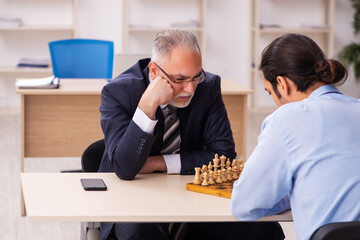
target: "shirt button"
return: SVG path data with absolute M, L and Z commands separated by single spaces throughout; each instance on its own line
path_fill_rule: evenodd
M 143 143 L 145 143 L 145 138 L 142 138 L 140 141 Z

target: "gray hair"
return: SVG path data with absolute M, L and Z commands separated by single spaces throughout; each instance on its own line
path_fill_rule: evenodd
M 152 50 L 152 55 L 151 60 L 158 63 L 162 64 L 169 59 L 172 51 L 175 47 L 185 50 L 198 52 L 200 55 L 201 53 L 197 38 L 193 33 L 187 30 L 179 29 L 174 29 L 172 30 L 168 30 L 158 33 L 154 42 Z

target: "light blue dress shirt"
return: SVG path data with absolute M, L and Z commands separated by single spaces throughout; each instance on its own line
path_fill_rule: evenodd
M 334 86 L 327 85 L 316 89 L 306 100 L 286 104 L 282 106 L 264 120 L 256 148 L 245 164 L 241 177 L 235 182 L 231 200 L 231 210 L 234 216 L 241 220 L 253 220 L 266 216 L 275 214 L 287 209 L 291 206 L 297 239 L 308 239 L 317 228 L 327 223 L 341 221 L 360 220 L 360 101 L 344 95 Z

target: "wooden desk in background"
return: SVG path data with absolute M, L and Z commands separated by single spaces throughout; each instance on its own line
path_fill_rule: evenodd
M 165 174 L 139 174 L 134 181 L 121 180 L 113 173 L 21 173 L 21 179 L 29 221 L 64 221 L 87 222 L 192 222 L 239 221 L 230 213 L 230 199 L 186 190 L 186 183 L 193 182 L 194 176 L 169 175 Z M 84 191 L 80 182 L 80 178 L 102 178 L 107 186 L 108 191 Z M 292 221 L 291 210 L 281 214 L 262 218 L 259 221 Z
M 28 157 L 79 157 L 89 144 L 104 137 L 100 125 L 100 114 L 99 110 L 101 90 L 108 81 L 101 79 L 61 79 L 59 89 L 17 89 L 17 93 L 21 95 L 21 172 L 24 172 L 24 159 Z M 222 79 L 222 90 L 223 98 L 229 117 L 234 137 L 237 155 L 246 157 L 247 103 L 247 96 L 252 90 L 243 87 L 235 81 L 227 79 Z M 22 215 L 26 214 L 25 213 L 22 200 Z

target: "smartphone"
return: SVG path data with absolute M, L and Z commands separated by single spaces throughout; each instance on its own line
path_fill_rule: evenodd
M 80 179 L 81 182 L 84 189 L 84 190 L 89 191 L 103 191 L 107 190 L 107 187 L 102 179 Z

